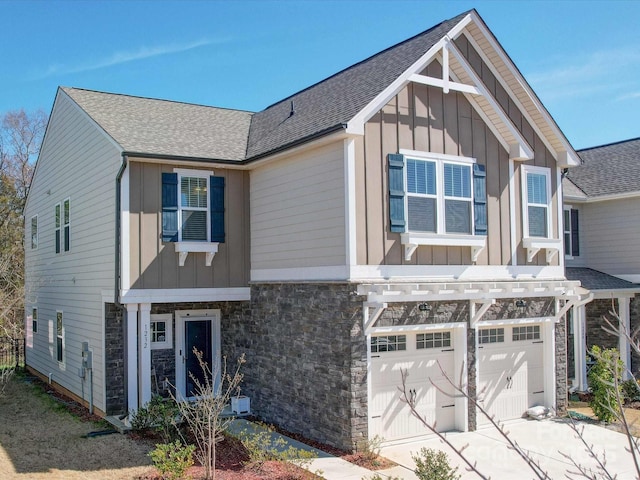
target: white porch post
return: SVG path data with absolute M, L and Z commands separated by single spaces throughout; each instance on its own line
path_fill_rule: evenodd
M 139 349 L 140 353 L 139 364 L 140 405 L 146 405 L 151 399 L 151 342 L 150 319 L 150 314 L 151 304 L 140 304 L 140 324 Z
M 586 338 L 586 309 L 584 305 L 582 305 L 573 309 L 574 335 L 574 348 L 576 384 L 579 391 L 586 392 L 588 388 L 587 379 L 586 356 L 587 351 Z
M 137 349 L 138 337 L 138 304 L 126 304 L 127 316 L 127 383 L 128 411 L 137 411 L 138 407 L 138 360 Z
M 624 365 L 623 379 L 626 380 L 630 378 L 631 362 L 631 352 L 629 342 L 627 335 L 630 335 L 630 298 L 622 298 L 618 297 L 618 305 L 620 324 L 620 329 L 622 333 L 619 337 L 619 348 L 620 358 Z

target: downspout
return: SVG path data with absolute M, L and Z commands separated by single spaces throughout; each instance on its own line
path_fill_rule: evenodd
M 116 176 L 116 189 L 115 247 L 114 304 L 116 309 L 124 310 L 120 302 L 121 264 L 121 213 L 122 178 L 126 169 L 128 161 L 127 155 L 123 151 L 122 156 L 122 162 Z M 123 348 L 124 377 L 123 375 L 124 386 L 128 385 L 128 370 L 125 365 L 128 365 L 127 348 Z M 127 346 L 127 325 L 126 320 L 122 322 L 124 345 Z M 128 405 L 128 389 L 124 387 L 124 405 Z

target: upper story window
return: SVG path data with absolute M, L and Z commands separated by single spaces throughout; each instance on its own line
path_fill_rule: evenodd
M 578 210 L 568 207 L 564 207 L 564 248 L 565 256 L 569 258 L 580 256 L 579 241 L 579 219 Z
M 486 235 L 486 178 L 484 166 L 476 164 L 474 159 L 447 155 L 425 154 L 425 158 L 416 158 L 412 155 L 389 155 L 389 177 L 391 232 L 414 232 L 441 235 Z
M 36 215 L 31 218 L 31 249 L 37 249 L 38 247 L 38 216 Z
M 195 170 L 177 169 L 173 173 L 166 172 L 162 174 L 162 234 L 164 242 L 225 242 L 224 213 L 224 176 L 214 176 L 209 172 Z
M 69 251 L 70 249 L 70 199 L 68 198 L 61 203 L 55 204 L 55 252 L 59 254 L 62 250 Z
M 523 213 L 525 237 L 551 238 L 551 205 L 550 172 L 549 168 L 522 165 L 523 177 L 523 203 L 524 209 Z

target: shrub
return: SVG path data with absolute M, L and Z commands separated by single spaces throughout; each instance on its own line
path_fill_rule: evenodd
M 449 460 L 447 455 L 443 451 L 432 449 L 428 449 L 423 447 L 420 451 L 418 455 L 411 455 L 416 465 L 415 473 L 420 480 L 458 480 L 461 475 L 457 474 L 458 467 L 452 468 L 449 464 Z
M 165 444 L 157 444 L 155 449 L 149 453 L 154 465 L 161 473 L 163 479 L 176 480 L 184 478 L 187 469 L 193 465 L 193 456 L 195 449 L 195 445 L 182 445 L 179 439 L 174 442 Z
M 624 366 L 619 357 L 617 349 L 613 348 L 604 350 L 597 346 L 593 346 L 591 352 L 596 361 L 588 374 L 588 383 L 593 395 L 589 404 L 597 418 L 604 422 L 609 422 L 617 418 L 620 414 L 620 410 L 618 400 L 622 398 L 623 394 L 621 386 L 621 379 Z
M 15 367 L 11 366 L 0 367 L 0 397 L 3 396 L 5 390 L 7 386 L 11 380 L 15 372 Z
M 170 442 L 176 439 L 178 433 L 176 425 L 176 418 L 178 418 L 179 410 L 174 400 L 166 399 L 156 395 L 145 405 L 132 414 L 131 419 L 131 426 L 133 430 L 138 432 L 151 431 L 159 433 L 164 442 Z
M 637 381 L 633 378 L 632 378 L 622 382 L 621 386 L 624 398 L 627 401 L 633 402 L 634 401 L 640 401 L 640 387 Z
M 365 461 L 367 461 L 370 465 L 377 466 L 379 462 L 378 459 L 382 443 L 384 442 L 384 438 L 376 434 L 372 439 L 365 440 L 358 444 L 358 448 L 357 450 L 361 455 Z

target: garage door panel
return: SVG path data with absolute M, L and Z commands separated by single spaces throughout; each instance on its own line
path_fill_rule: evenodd
M 399 390 L 402 385 L 402 369 L 408 372 L 405 385 L 408 394 L 414 397 L 416 411 L 430 424 L 436 424 L 438 430 L 452 430 L 455 426 L 455 408 L 451 408 L 455 400 L 444 393 L 453 393 L 453 389 L 443 375 L 443 371 L 453 379 L 454 353 L 453 348 L 416 348 L 416 334 L 407 335 L 407 351 L 397 352 L 378 352 L 371 357 L 371 400 L 369 407 L 371 418 L 371 436 L 378 434 L 387 441 L 423 435 L 430 431 L 410 413 L 410 409 L 401 399 L 402 395 Z
M 479 345 L 478 352 L 479 371 L 478 376 L 478 394 L 484 409 L 498 420 L 507 420 L 521 417 L 529 407 L 544 402 L 544 370 L 543 343 L 539 340 L 540 326 L 504 326 L 504 334 L 498 342 Z M 486 424 L 490 421 L 481 414 L 478 418 L 478 425 Z M 496 328 L 490 333 L 496 337 Z M 488 338 L 489 334 L 485 333 L 483 338 Z M 539 338 L 532 338 L 535 334 Z

